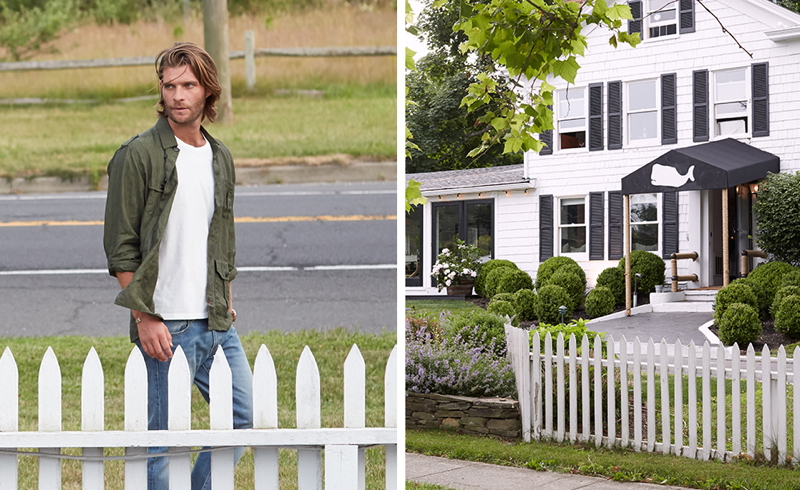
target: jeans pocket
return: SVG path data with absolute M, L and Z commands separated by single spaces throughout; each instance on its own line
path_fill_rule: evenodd
M 165 320 L 164 323 L 173 338 L 184 333 L 189 329 L 190 323 L 189 321 L 179 320 Z

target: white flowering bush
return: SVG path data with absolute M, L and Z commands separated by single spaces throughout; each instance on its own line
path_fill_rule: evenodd
M 437 287 L 439 291 L 446 287 L 467 283 L 473 281 L 477 275 L 478 262 L 480 254 L 478 247 L 475 245 L 469 245 L 465 242 L 461 240 L 456 240 L 456 246 L 454 250 L 444 248 L 437 257 L 437 260 L 432 269 L 432 276 L 436 281 Z

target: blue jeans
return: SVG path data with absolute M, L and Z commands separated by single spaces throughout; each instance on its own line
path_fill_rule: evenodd
M 201 320 L 169 320 L 164 322 L 172 336 L 173 353 L 180 345 L 186 356 L 193 381 L 206 401 L 209 400 L 209 373 L 213 360 L 213 356 L 218 346 L 222 348 L 232 373 L 233 415 L 233 425 L 235 429 L 243 429 L 252 428 L 253 420 L 252 375 L 251 369 L 235 329 L 231 327 L 227 332 L 209 331 L 207 319 Z M 144 354 L 148 375 L 148 430 L 168 430 L 168 371 L 171 360 L 162 362 Z M 169 486 L 168 457 L 148 458 L 148 490 L 167 490 Z M 192 490 L 211 490 L 211 456 L 209 452 L 202 452 L 198 456 L 192 471 L 191 482 Z M 149 453 L 166 453 L 167 447 L 148 448 Z M 234 452 L 234 464 L 241 456 L 245 448 L 236 448 Z

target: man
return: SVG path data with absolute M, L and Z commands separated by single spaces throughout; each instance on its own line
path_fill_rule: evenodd
M 215 105 L 221 92 L 214 62 L 202 48 L 190 43 L 177 43 L 157 56 L 156 63 L 161 99 L 157 107 L 159 118 L 154 127 L 132 138 L 118 149 L 108 166 L 109 186 L 105 215 L 104 244 L 110 274 L 117 278 L 122 289 L 115 303 L 131 310 L 130 337 L 143 350 L 148 372 L 148 426 L 150 430 L 168 429 L 167 373 L 174 350 L 180 345 L 186 355 L 194 382 L 208 402 L 209 371 L 217 348 L 222 348 L 232 371 L 234 428 L 252 428 L 252 373 L 233 324 L 235 320 L 230 284 L 236 275 L 234 222 L 232 213 L 235 177 L 231 154 L 223 144 L 213 139 L 200 124 L 205 118 L 213 122 L 216 115 Z M 161 457 L 148 459 L 148 489 L 168 489 L 168 458 Z M 192 489 L 210 489 L 210 453 L 204 452 L 198 457 L 192 472 Z M 167 448 L 150 448 L 150 452 L 164 452 Z M 236 450 L 237 460 L 242 451 Z

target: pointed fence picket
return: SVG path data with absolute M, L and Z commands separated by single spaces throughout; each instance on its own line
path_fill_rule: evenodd
M 188 449 L 200 446 L 211 449 L 212 481 L 214 489 L 234 490 L 234 447 L 253 447 L 255 462 L 254 484 L 256 490 L 279 490 L 278 448 L 296 449 L 298 453 L 298 490 L 320 490 L 324 487 L 329 490 L 363 490 L 365 486 L 365 447 L 377 446 L 386 447 L 386 489 L 397 490 L 397 460 L 397 347 L 393 349 L 387 362 L 384 380 L 385 427 L 366 427 L 366 404 L 365 363 L 357 346 L 353 346 L 344 364 L 344 428 L 321 428 L 319 371 L 311 350 L 306 346 L 298 364 L 296 381 L 297 429 L 278 429 L 277 375 L 269 350 L 262 344 L 255 360 L 253 379 L 254 429 L 233 430 L 231 371 L 223 351 L 217 350 L 209 375 L 209 402 L 210 430 L 191 430 L 191 384 L 187 360 L 180 346 L 175 350 L 168 375 L 169 431 L 147 431 L 147 371 L 141 352 L 135 347 L 128 358 L 124 375 L 125 419 L 123 431 L 104 431 L 104 376 L 101 361 L 92 347 L 83 365 L 81 393 L 81 431 L 63 431 L 61 423 L 61 373 L 57 358 L 48 347 L 39 369 L 39 431 L 19 431 L 18 368 L 10 349 L 6 348 L 0 359 L 0 488 L 17 488 L 18 449 L 38 449 L 39 460 L 39 489 L 61 489 L 61 448 L 82 448 L 82 483 L 85 490 L 104 489 L 104 448 L 125 448 L 125 489 L 147 489 L 147 447 L 165 447 L 170 461 L 170 489 L 190 489 L 191 458 Z M 325 456 L 324 475 L 322 464 L 323 452 Z
M 542 343 L 538 334 L 529 339 L 528 332 L 506 325 L 508 350 L 517 380 L 524 440 L 539 439 L 590 441 L 599 446 L 622 446 L 645 452 L 658 452 L 705 460 L 712 459 L 727 460 L 745 454 L 752 457 L 758 453 L 781 462 L 800 462 L 800 396 L 793 396 L 800 376 L 795 367 L 800 363 L 800 346 L 788 358 L 783 346 L 773 358 L 765 345 L 758 359 L 751 344 L 743 357 L 738 347 L 710 346 L 707 341 L 698 349 L 692 341 L 688 344 L 647 341 L 594 337 L 578 339 L 561 335 L 553 339 L 548 332 Z

